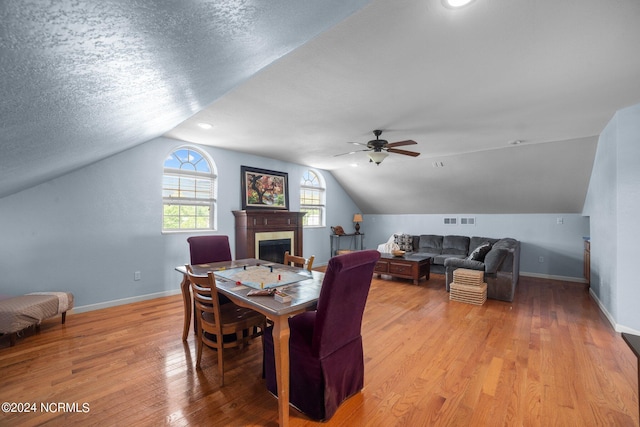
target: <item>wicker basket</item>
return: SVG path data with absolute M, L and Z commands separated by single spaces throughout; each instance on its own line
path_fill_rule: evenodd
M 467 269 L 460 268 L 453 271 L 453 282 L 460 284 L 480 286 L 484 281 L 484 271 Z
M 477 305 L 483 305 L 487 298 L 487 284 L 483 283 L 480 285 L 467 285 L 454 282 L 450 286 L 450 300 Z

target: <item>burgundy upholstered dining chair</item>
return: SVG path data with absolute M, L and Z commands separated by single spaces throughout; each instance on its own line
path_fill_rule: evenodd
M 360 391 L 364 384 L 364 361 L 361 329 L 363 314 L 375 266 L 380 256 L 379 252 L 374 250 L 364 250 L 337 256 L 331 259 L 326 270 L 316 310 L 304 312 L 290 318 L 290 401 L 293 406 L 315 420 L 329 420 L 343 401 Z M 272 330 L 269 326 L 264 335 L 264 353 L 265 375 L 268 390 L 277 396 Z
M 229 239 L 227 235 L 208 235 L 204 236 L 194 236 L 187 238 L 190 249 L 190 264 L 193 265 L 227 261 L 232 261 Z M 219 296 L 220 304 L 225 304 L 231 301 L 229 298 L 220 294 Z
M 207 236 L 193 236 L 188 238 L 187 241 L 190 247 L 190 264 L 193 265 L 209 263 L 213 262 L 230 261 L 232 260 L 228 236 L 224 235 L 209 235 Z

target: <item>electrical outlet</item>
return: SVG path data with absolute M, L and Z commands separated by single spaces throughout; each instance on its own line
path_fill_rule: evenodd
M 141 279 L 141 272 L 139 271 L 135 271 L 134 274 L 134 281 L 140 281 Z
M 563 217 L 558 217 L 557 219 L 557 223 L 558 225 L 563 224 L 564 220 L 563 222 Z
M 539 263 L 543 263 L 544 262 L 544 258 L 543 256 L 539 256 Z

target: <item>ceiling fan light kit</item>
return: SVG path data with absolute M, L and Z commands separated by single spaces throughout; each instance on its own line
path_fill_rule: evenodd
M 382 133 L 381 129 L 372 131 L 377 139 L 371 140 L 366 144 L 355 142 L 351 143 L 357 145 L 366 146 L 367 148 L 359 151 L 366 151 L 370 160 L 378 165 L 391 153 L 405 155 L 413 157 L 417 157 L 421 154 L 413 151 L 398 149 L 394 147 L 401 147 L 399 146 L 414 145 L 418 143 L 412 140 L 407 140 L 390 143 L 387 141 L 379 138 Z M 356 151 L 350 151 L 352 152 L 335 155 L 340 156 L 346 154 L 354 154 Z
M 442 4 L 446 7 L 452 9 L 457 9 L 466 6 L 474 1 L 475 0 L 442 0 Z
M 370 161 L 376 163 L 378 166 L 388 155 L 388 153 L 382 152 L 374 152 L 376 151 L 368 153 L 370 160 Z

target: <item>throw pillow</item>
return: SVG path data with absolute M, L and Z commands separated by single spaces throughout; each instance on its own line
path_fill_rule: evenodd
M 483 262 L 487 253 L 490 251 L 491 247 L 491 243 L 489 242 L 483 242 L 476 248 L 471 252 L 467 258 L 467 260 L 473 260 Z
M 413 250 L 413 236 L 408 234 L 395 234 L 394 237 L 394 243 L 398 245 L 400 250 L 403 250 L 408 252 Z

